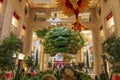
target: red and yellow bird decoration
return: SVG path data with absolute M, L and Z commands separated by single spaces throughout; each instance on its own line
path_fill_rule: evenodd
M 76 30 L 81 31 L 81 28 L 87 29 L 87 27 L 82 25 L 82 23 L 81 25 L 78 17 L 79 12 L 80 13 L 83 13 L 85 11 L 89 8 L 89 3 L 90 5 L 91 0 L 56 0 L 57 4 L 57 7 L 62 11 L 64 12 L 62 13 L 68 16 L 70 16 L 75 15 L 76 19 L 76 21 L 72 24 L 72 26 L 73 24 L 72 29 Z

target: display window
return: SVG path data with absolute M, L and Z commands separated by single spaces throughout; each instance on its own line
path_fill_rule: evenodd
M 115 26 L 114 17 L 112 12 L 111 12 L 107 15 L 106 20 L 106 27 L 107 33 L 111 34 L 112 33 L 115 31 Z
M 14 35 L 18 36 L 19 29 L 18 25 L 19 27 L 19 18 L 20 18 L 16 13 L 16 12 L 13 13 L 12 22 L 10 35 L 12 35 L 10 36 Z

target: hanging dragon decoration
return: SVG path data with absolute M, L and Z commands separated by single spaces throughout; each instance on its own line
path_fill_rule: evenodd
M 76 21 L 72 24 L 72 26 L 73 24 L 72 29 L 80 31 L 82 30 L 82 28 L 86 30 L 87 28 L 88 30 L 88 28 L 80 23 L 79 16 L 78 18 L 79 13 L 83 13 L 84 12 L 89 8 L 89 3 L 90 5 L 91 0 L 56 0 L 57 4 L 57 7 L 62 11 L 64 12 L 62 13 L 68 16 L 70 16 L 75 15 Z

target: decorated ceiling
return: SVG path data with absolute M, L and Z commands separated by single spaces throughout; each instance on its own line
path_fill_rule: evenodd
M 33 7 L 44 7 L 48 8 L 55 7 L 55 4 L 56 0 L 28 0 L 32 8 Z M 98 2 L 100 0 L 92 0 L 91 4 L 90 5 L 91 8 L 94 8 Z

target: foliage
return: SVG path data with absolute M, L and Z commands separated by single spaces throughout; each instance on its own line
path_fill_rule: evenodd
M 119 59 L 120 55 L 119 52 L 120 54 L 120 38 L 111 37 L 113 38 L 108 38 L 104 43 L 104 48 L 107 53 L 111 56 L 117 59 L 116 60 L 116 61 L 120 61 L 120 57 Z
M 35 65 L 34 64 L 35 68 L 38 66 L 38 48 L 36 52 L 36 56 Z
M 87 48 L 85 53 L 86 55 L 86 65 L 89 69 L 89 60 L 88 51 Z
M 32 67 L 32 71 L 36 69 L 37 70 L 39 66 L 38 61 L 38 50 L 37 48 L 36 54 L 36 58 L 35 62 Z
M 109 80 L 107 77 L 107 76 L 104 72 L 103 70 L 100 75 L 100 80 Z
M 52 62 L 48 62 L 48 68 L 51 68 L 52 66 Z
M 69 62 L 74 58 L 71 54 L 67 54 L 63 53 L 63 61 L 65 62 Z
M 14 65 L 13 66 L 14 61 L 13 54 L 16 53 L 21 49 L 22 45 L 22 41 L 19 39 L 15 37 L 9 37 L 5 38 L 1 43 L 0 48 L 0 68 L 5 71 L 6 70 L 12 70 Z
M 23 68 L 19 66 L 18 67 L 18 68 L 16 72 L 15 76 L 13 80 L 22 80 L 24 75 L 24 68 Z
M 37 30 L 36 33 L 37 36 L 43 38 L 48 31 L 47 29 L 42 29 L 44 30 Z
M 28 69 L 32 68 L 33 64 L 34 66 L 32 59 L 32 57 L 28 56 L 28 59 L 25 60 L 25 63 Z
M 40 76 L 33 77 L 26 75 L 25 74 L 24 80 L 40 80 L 39 77 Z M 31 74 L 30 73 L 30 75 L 31 75 Z
M 112 69 L 113 72 L 117 72 L 120 73 L 120 38 L 118 37 L 119 38 L 113 37 L 112 38 L 108 38 L 104 43 L 103 45 L 104 47 L 105 52 L 106 51 L 109 56 L 106 56 L 106 58 L 112 65 L 111 69 Z
M 78 80 L 91 80 L 91 77 L 85 73 L 80 72 L 79 71 L 77 76 Z
M 83 46 L 84 42 L 83 38 L 82 37 L 79 32 L 69 29 L 71 28 L 63 27 L 56 27 L 52 29 L 44 36 L 43 44 L 44 48 L 44 53 L 49 54 L 52 56 L 57 55 L 55 54 L 59 52 L 64 53 L 77 54 L 77 51 Z
M 83 67 L 85 66 L 84 62 L 82 63 L 78 62 L 78 64 L 77 64 L 73 62 L 72 64 L 74 68 L 74 69 L 78 69 L 78 70 L 82 71 Z
M 36 52 L 36 58 L 35 63 L 32 59 L 32 57 L 28 56 L 28 59 L 25 60 L 25 63 L 28 69 L 30 69 L 32 71 L 36 69 L 37 69 L 39 64 L 38 63 L 38 49 Z
M 59 69 L 54 72 L 54 76 L 55 76 L 57 80 L 62 80 L 61 73 L 60 69 Z
M 30 73 L 28 73 L 24 76 L 24 80 L 33 80 Z
M 84 66 L 85 66 L 84 62 L 82 63 L 78 63 L 78 68 L 81 72 Z
M 76 77 L 77 75 L 77 80 L 91 80 L 90 76 L 85 73 L 83 73 L 83 69 L 85 65 L 83 61 L 83 63 L 78 62 L 78 64 L 77 64 L 73 62 L 72 64 L 75 70 L 76 69 L 77 70 L 77 74 Z

